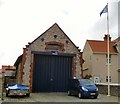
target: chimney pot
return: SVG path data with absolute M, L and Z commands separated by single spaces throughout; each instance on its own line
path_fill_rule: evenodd
M 105 34 L 104 39 L 104 41 L 108 41 L 107 40 L 109 36 L 109 41 L 111 41 L 111 39 L 110 35 Z

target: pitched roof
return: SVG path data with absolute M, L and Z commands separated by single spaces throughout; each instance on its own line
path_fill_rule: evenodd
M 22 56 L 24 55 L 20 55 L 17 59 L 15 63 L 14 62 L 14 66 L 18 67 L 18 65 L 22 60 Z
M 87 40 L 87 41 L 89 44 L 93 52 L 98 52 L 102 53 L 107 52 L 107 41 L 103 41 L 93 40 Z M 110 46 L 109 50 L 110 48 L 110 53 L 117 53 L 117 51 L 114 46 L 115 42 L 114 41 L 110 41 Z
M 52 30 L 52 28 L 56 27 L 60 29 L 60 31 L 64 33 L 64 34 L 70 41 L 77 49 L 80 48 L 76 46 L 73 42 L 65 33 L 59 26 L 57 23 L 55 23 L 43 33 L 30 43 L 31 45 L 33 43 L 39 38 L 43 35 L 50 30 Z

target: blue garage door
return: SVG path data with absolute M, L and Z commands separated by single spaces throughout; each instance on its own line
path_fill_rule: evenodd
M 72 74 L 71 76 L 72 70 L 72 58 L 74 57 L 66 56 L 62 56 L 46 55 L 41 55 L 37 54 L 35 55 L 34 56 L 34 62 L 33 79 L 32 92 L 65 92 L 67 91 L 67 87 L 69 78 L 71 78 Z

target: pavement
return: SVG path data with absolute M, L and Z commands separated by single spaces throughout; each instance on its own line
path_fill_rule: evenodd
M 67 96 L 67 93 L 31 93 L 30 97 L 21 97 L 23 98 L 18 97 L 20 98 L 16 97 L 17 98 L 9 97 L 4 97 L 4 100 L 2 101 L 0 101 L 3 104 L 7 102 L 29 102 L 29 103 L 32 102 L 64 102 L 68 103 L 66 102 L 71 102 L 75 103 L 80 102 L 84 103 L 87 102 L 90 104 L 91 102 L 94 103 L 92 102 L 96 103 L 95 102 L 99 103 L 102 102 L 102 104 L 105 103 L 109 102 L 107 103 L 111 104 L 110 103 L 116 104 L 120 104 L 117 102 L 120 101 L 120 99 L 118 97 L 114 96 L 109 96 L 101 94 L 100 93 L 97 99 L 80 99 L 76 96 Z M 11 103 L 7 103 L 9 104 Z M 19 103 L 15 103 L 17 104 Z

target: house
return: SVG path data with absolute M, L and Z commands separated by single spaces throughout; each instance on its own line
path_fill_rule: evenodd
M 9 77 L 12 76 L 10 77 L 15 76 L 16 68 L 15 66 L 6 65 L 2 65 L 2 69 L 0 69 L 4 72 L 4 76 L 7 76 Z
M 17 80 L 14 80 L 15 78 L 16 67 L 14 66 L 6 65 L 2 65 L 2 68 L 0 70 L 0 94 L 3 94 L 2 90 L 3 92 L 3 86 L 5 88 L 7 84 L 16 83 L 15 81 Z
M 1 72 L 0 76 L 3 77 L 4 77 L 4 83 L 5 87 L 4 85 L 5 88 L 6 84 L 16 83 L 15 76 L 16 71 L 16 67 L 14 66 L 6 65 L 2 65 L 2 69 L 0 69 L 0 74 Z
M 80 51 L 78 48 L 70 39 L 58 25 L 56 22 L 55 24 L 54 24 L 42 34 L 37 38 L 30 43 L 28 43 L 24 49 L 23 47 L 23 54 L 19 56 L 15 63 L 16 69 L 17 71 L 16 76 L 18 80 L 18 84 L 19 83 L 26 85 L 30 87 L 32 92 L 63 92 L 67 91 L 67 88 L 68 80 L 73 77 L 80 77 L 81 72 L 80 67 L 80 59 L 79 54 L 80 56 Z
M 107 39 L 108 39 L 107 37 L 109 36 L 110 43 L 109 47 L 110 45 L 110 53 L 109 60 L 110 64 L 109 62 L 110 70 L 110 82 L 113 83 L 118 83 L 118 50 L 116 48 L 116 44 L 115 46 L 116 42 L 115 41 L 111 41 L 111 39 L 110 35 L 105 35 L 104 40 L 87 40 L 84 47 L 83 52 L 83 58 L 85 61 L 83 65 L 83 76 L 85 77 L 87 75 L 91 75 L 95 83 L 104 83 L 108 82 L 108 71 L 107 67 L 108 67 L 107 48 Z

